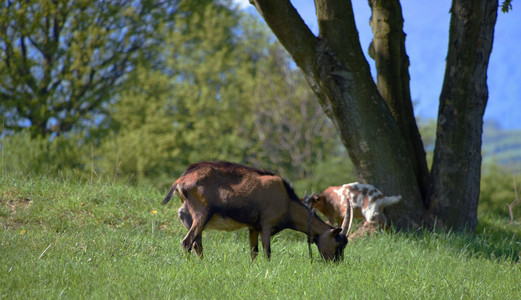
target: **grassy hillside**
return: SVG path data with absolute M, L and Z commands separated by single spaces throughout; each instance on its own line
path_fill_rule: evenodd
M 484 163 L 496 162 L 504 166 L 508 166 L 510 170 L 514 171 L 518 173 L 521 172 L 521 130 L 503 130 L 494 122 L 490 121 L 485 123 L 483 135 L 483 145 L 482 149 L 484 156 Z
M 164 193 L 151 188 L 138 188 L 104 182 L 88 183 L 78 181 L 73 178 L 56 178 L 4 175 L 0 180 L 0 299 L 70 298 L 154 298 L 158 299 L 199 298 L 322 298 L 417 298 L 426 299 L 479 298 L 514 299 L 521 295 L 521 270 L 518 262 L 521 249 L 521 226 L 517 224 L 510 225 L 505 218 L 489 216 L 481 218 L 477 236 L 435 233 L 377 233 L 371 238 L 364 238 L 351 242 L 346 249 L 344 262 L 337 263 L 325 263 L 317 259 L 318 251 L 313 247 L 315 261 L 310 264 L 305 235 L 287 230 L 273 238 L 271 262 L 261 256 L 253 263 L 249 262 L 247 234 L 245 230 L 232 233 L 206 232 L 203 236 L 206 257 L 202 261 L 191 255 L 182 255 L 180 242 L 186 232 L 175 214 L 180 202 L 176 199 L 165 206 L 160 205 Z

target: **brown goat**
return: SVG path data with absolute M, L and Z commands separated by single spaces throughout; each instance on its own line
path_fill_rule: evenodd
M 263 170 L 251 168 L 242 165 L 226 162 L 199 162 L 189 166 L 179 179 L 175 181 L 163 202 L 165 205 L 175 192 L 183 203 L 178 214 L 184 225 L 189 230 L 182 242 L 182 249 L 189 252 L 192 248 L 201 258 L 203 250 L 201 235 L 203 230 L 208 229 L 231 231 L 245 227 L 249 228 L 249 238 L 251 259 L 254 260 L 258 253 L 258 237 L 260 232 L 263 248 L 269 260 L 271 253 L 270 242 L 271 236 L 287 228 L 308 234 L 308 221 L 310 217 L 310 211 L 298 198 L 288 182 L 273 173 Z M 342 258 L 344 249 L 347 244 L 346 230 L 328 225 L 315 214 L 311 214 L 311 221 L 309 229 L 312 240 L 317 246 L 323 258 L 327 260 L 337 260 Z

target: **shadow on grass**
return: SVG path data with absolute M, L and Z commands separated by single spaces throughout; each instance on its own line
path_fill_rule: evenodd
M 482 258 L 484 259 L 510 261 L 518 264 L 521 254 L 521 223 L 509 223 L 508 219 L 503 219 L 497 216 L 481 216 L 477 227 L 476 234 L 470 235 L 462 233 L 448 232 L 437 232 L 425 231 L 417 233 L 404 233 L 407 237 L 420 243 L 424 247 L 430 249 L 449 249 L 455 254 L 470 258 Z
M 498 217 L 484 216 L 479 219 L 478 227 L 476 231 L 478 233 L 473 237 L 477 244 L 474 250 L 478 253 L 482 253 L 491 257 L 492 258 L 498 258 L 503 257 L 519 263 L 521 252 L 521 224 L 517 222 L 511 223 L 506 219 L 502 219 Z

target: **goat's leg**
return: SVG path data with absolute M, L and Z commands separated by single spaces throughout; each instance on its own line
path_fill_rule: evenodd
M 196 243 L 201 243 L 201 234 L 206 224 L 211 217 L 211 215 L 207 214 L 200 214 L 193 218 L 192 225 L 182 242 L 182 246 L 183 250 L 187 251 L 191 250 L 192 246 L 195 243 L 197 247 L 199 245 Z M 200 248 L 199 248 L 202 255 L 202 244 L 199 244 Z M 197 248 L 195 252 L 199 254 Z
M 182 205 L 178 211 L 178 215 L 186 229 L 189 230 L 192 226 L 192 217 L 189 212 L 185 204 Z M 203 257 L 202 235 L 200 233 L 195 239 L 195 240 L 188 250 L 193 249 L 199 257 Z
M 386 230 L 389 228 L 390 224 L 387 218 L 383 212 L 381 212 L 379 216 L 379 222 L 382 228 Z
M 249 229 L 249 235 L 250 249 L 251 261 L 254 261 L 258 254 L 258 239 L 259 231 L 253 229 Z
M 192 245 L 194 251 L 195 251 L 199 258 L 203 259 L 203 253 L 202 238 L 202 234 L 198 234 L 200 235 L 196 236 L 194 243 Z
M 270 244 L 271 234 L 271 227 L 263 227 L 261 231 L 261 240 L 263 247 L 264 250 L 268 259 L 269 260 L 271 256 L 271 248 Z

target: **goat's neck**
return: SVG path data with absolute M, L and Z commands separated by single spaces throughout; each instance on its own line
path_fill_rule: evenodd
M 300 203 L 296 202 L 292 202 L 290 205 L 290 211 L 292 219 L 293 226 L 295 230 L 308 234 L 309 210 L 306 206 Z M 319 218 L 313 213 L 311 224 L 311 235 L 314 236 L 319 235 L 329 229 L 334 228 L 327 224 Z

